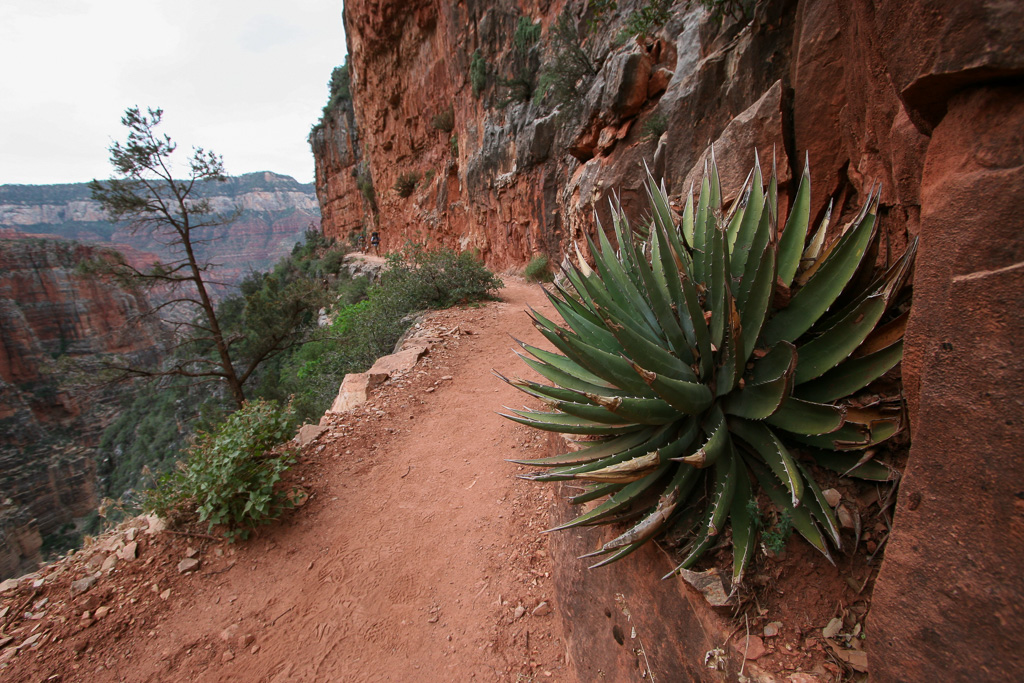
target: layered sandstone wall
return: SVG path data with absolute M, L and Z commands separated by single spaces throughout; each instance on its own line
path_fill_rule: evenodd
M 136 324 L 136 318 L 149 307 L 143 295 L 114 284 L 78 274 L 76 266 L 95 255 L 96 249 L 54 239 L 0 239 L 0 577 L 35 568 L 43 535 L 54 532 L 62 525 L 95 509 L 99 501 L 95 461 L 89 447 L 95 445 L 111 408 L 104 392 L 91 390 L 87 381 L 68 382 L 67 361 L 114 354 L 142 360 L 162 353 L 161 332 L 152 323 Z
M 715 22 L 700 8 L 680 11 L 653 37 L 616 46 L 611 39 L 626 14 L 641 2 L 621 2 L 616 17 L 586 39 L 600 71 L 574 112 L 560 116 L 544 103 L 502 102 L 496 78 L 512 76 L 517 62 L 512 36 L 520 16 L 541 22 L 547 43 L 551 25 L 563 10 L 583 24 L 592 16 L 584 2 L 548 0 L 446 1 L 348 0 L 344 12 L 352 73 L 353 109 L 317 149 L 317 185 L 327 233 L 341 237 L 367 226 L 380 230 L 386 250 L 412 239 L 479 251 L 493 268 L 521 267 L 534 253 L 563 257 L 616 191 L 634 216 L 643 210 L 643 161 L 648 162 L 680 202 L 714 144 L 727 192 L 739 188 L 758 149 L 763 164 L 773 159 L 780 177 L 780 203 L 786 202 L 809 154 L 815 219 L 834 201 L 839 229 L 876 183 L 881 183 L 880 223 L 885 233 L 879 260 L 899 255 L 913 236 L 921 239 L 903 371 L 914 441 L 869 627 L 872 677 L 878 680 L 934 680 L 1022 671 L 1024 612 L 1010 608 L 1024 592 L 1019 568 L 1024 562 L 1024 463 L 1013 446 L 1024 440 L 1024 409 L 1012 392 L 1024 379 L 1012 341 L 1020 336 L 1024 221 L 1012 200 L 1024 191 L 1024 8 L 1017 2 L 761 0 L 749 22 Z M 351 198 L 357 164 L 374 180 L 377 207 Z M 476 50 L 489 65 L 488 86 L 475 98 L 468 74 Z M 400 175 L 412 171 L 424 177 L 407 199 L 391 189 Z M 452 106 L 455 136 L 432 126 L 432 117 Z M 661 119 L 669 124 L 660 140 L 645 134 L 646 122 Z M 332 149 L 332 138 L 348 142 L 345 153 Z

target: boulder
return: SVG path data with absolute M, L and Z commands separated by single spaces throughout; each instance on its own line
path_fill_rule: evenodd
M 1024 367 L 1019 352 L 1024 320 L 1019 304 L 1024 298 L 1024 220 L 1011 197 L 1019 197 L 1024 183 L 1024 88 L 1010 86 L 971 90 L 953 98 L 929 145 L 921 185 L 921 240 L 914 281 L 914 303 L 905 343 L 904 375 L 914 439 L 898 497 L 894 528 L 876 585 L 868 629 L 872 680 L 1017 680 L 1024 669 L 1024 612 L 1018 607 L 1024 588 L 1024 464 L 1018 450 L 1024 439 L 1024 416 L 1019 389 L 1024 383 Z

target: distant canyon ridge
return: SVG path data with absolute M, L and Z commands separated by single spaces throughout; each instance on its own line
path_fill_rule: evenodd
M 159 356 L 165 343 L 159 325 L 129 326 L 127 322 L 151 306 L 142 293 L 78 273 L 77 265 L 94 256 L 98 247 L 115 247 L 137 266 L 174 257 L 152 234 L 133 234 L 124 226 L 108 222 L 85 183 L 57 185 L 0 185 L 0 578 L 34 569 L 41 556 L 43 538 L 96 509 L 101 494 L 93 451 L 103 430 L 117 412 L 113 393 L 87 394 L 61 387 L 61 359 L 123 354 L 141 358 Z M 202 259 L 218 264 L 212 278 L 227 284 L 219 293 L 226 294 L 252 271 L 265 270 L 290 251 L 310 226 L 320 227 L 320 212 L 312 184 L 302 184 L 287 176 L 267 172 L 248 174 L 207 186 L 203 192 L 217 212 L 230 213 L 236 205 L 243 210 L 237 222 L 212 230 Z

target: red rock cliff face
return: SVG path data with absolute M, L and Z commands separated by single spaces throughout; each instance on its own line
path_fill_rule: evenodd
M 61 386 L 57 359 L 117 354 L 141 357 L 159 353 L 160 345 L 156 328 L 135 324 L 134 318 L 149 307 L 142 295 L 75 273 L 76 265 L 96 253 L 93 248 L 51 239 L 0 240 L 0 492 L 0 577 L 33 568 L 43 536 L 74 518 L 84 516 L 98 505 L 95 463 L 89 450 L 104 427 L 106 411 L 102 395 Z
M 548 106 L 514 101 L 503 107 L 497 77 L 512 77 L 515 60 L 512 35 L 520 15 L 542 23 L 545 38 L 562 9 L 582 23 L 588 20 L 584 2 L 535 1 L 347 0 L 344 13 L 352 73 L 353 112 L 329 128 L 317 152 L 317 184 L 326 232 L 339 236 L 365 225 L 381 230 L 384 249 L 399 247 L 406 238 L 478 250 L 494 268 L 520 267 L 536 252 L 562 258 L 615 188 L 628 211 L 640 212 L 643 159 L 677 196 L 690 188 L 714 142 L 726 190 L 739 188 L 756 150 L 780 169 L 780 201 L 786 201 L 809 153 L 816 218 L 831 198 L 842 216 L 857 208 L 874 182 L 882 185 L 880 223 L 888 238 L 880 260 L 899 253 L 914 235 L 921 240 L 903 372 L 915 439 L 868 629 L 873 680 L 947 680 L 973 677 L 1018 678 L 1024 673 L 1024 611 L 1012 609 L 1024 592 L 1024 512 L 1024 460 L 1013 455 L 1024 438 L 1024 412 L 1011 389 L 1024 384 L 1013 340 L 1020 337 L 1024 219 L 1009 208 L 1024 191 L 1022 125 L 1024 121 L 1024 8 L 1010 2 L 771 0 L 756 3 L 752 22 L 714 24 L 701 9 L 677 14 L 651 38 L 615 47 L 610 40 L 636 2 L 621 2 L 618 14 L 586 39 L 599 71 L 574 111 L 557 118 Z M 356 163 L 373 178 L 379 211 L 351 197 Z M 476 50 L 488 64 L 488 86 L 475 98 L 468 73 Z M 400 174 L 414 171 L 424 177 L 407 199 L 391 189 Z M 433 128 L 431 117 L 452 106 L 455 136 Z M 659 118 L 669 124 L 660 140 L 644 133 Z

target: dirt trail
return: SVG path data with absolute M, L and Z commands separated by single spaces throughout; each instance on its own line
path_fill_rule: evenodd
M 48 614 L 39 620 L 47 637 L 6 660 L 5 680 L 163 681 L 481 681 L 573 680 L 564 663 L 564 647 L 545 536 L 537 533 L 549 524 L 551 489 L 514 478 L 518 468 L 504 458 L 542 454 L 544 438 L 495 414 L 502 405 L 521 405 L 524 396 L 492 376 L 492 368 L 510 377 L 528 370 L 512 351 L 509 334 L 539 342 L 523 308 L 549 309 L 540 289 L 512 279 L 502 293 L 502 302 L 432 314 L 423 326 L 439 340 L 413 371 L 380 387 L 368 405 L 332 420 L 329 430 L 305 448 L 296 473 L 311 494 L 307 503 L 255 539 L 237 546 L 199 537 L 141 534 L 137 560 L 121 561 L 86 594 L 68 599 L 68 585 L 83 574 L 70 562 L 29 598 L 53 594 Z M 197 572 L 178 574 L 178 564 L 192 550 L 201 563 Z M 30 633 L 11 621 L 4 632 L 16 631 L 13 646 Z M 105 605 L 111 610 L 97 621 L 96 609 Z M 80 553 L 75 562 L 86 563 L 90 553 Z

